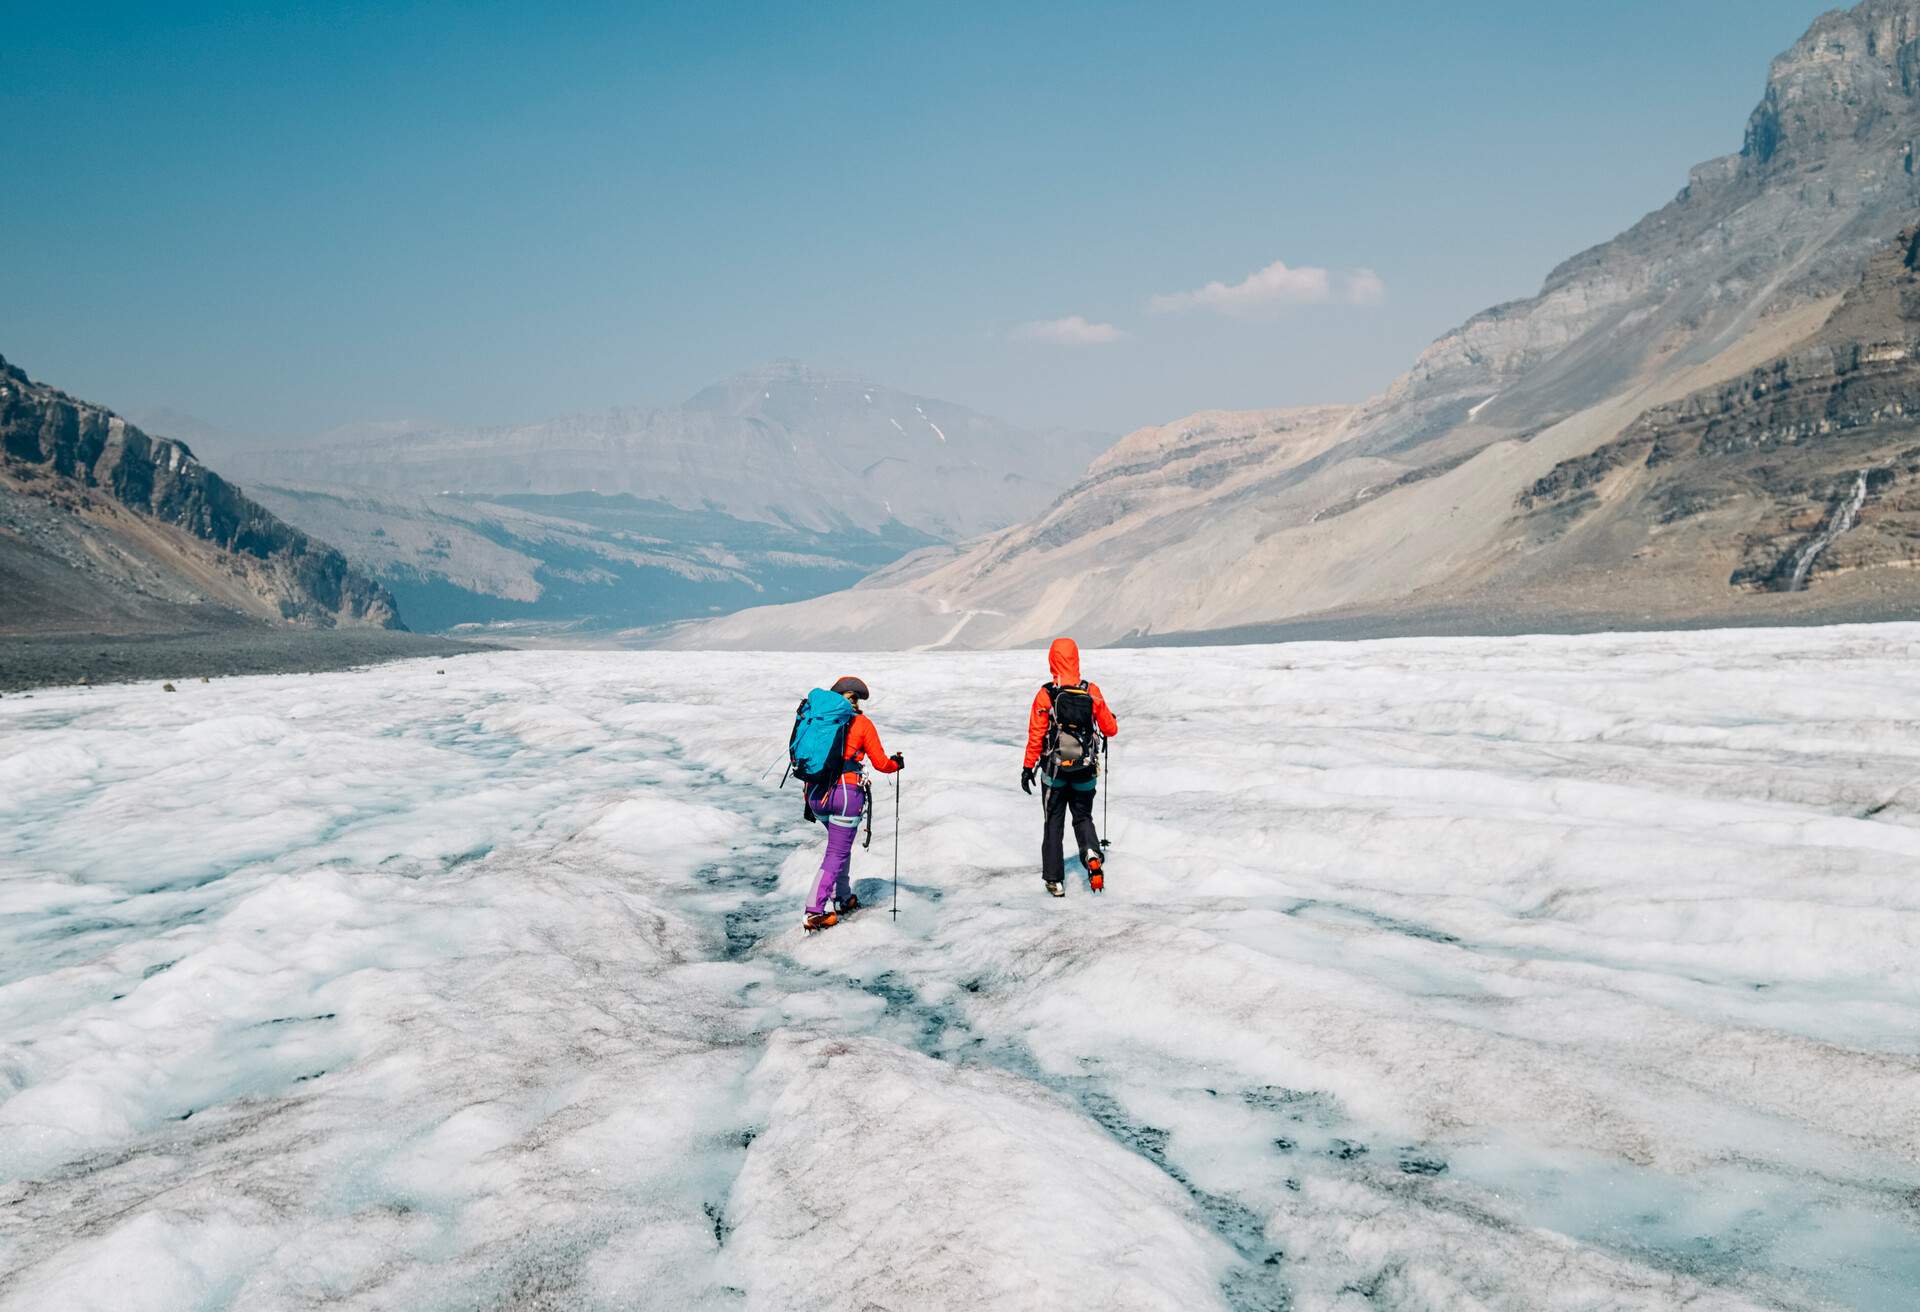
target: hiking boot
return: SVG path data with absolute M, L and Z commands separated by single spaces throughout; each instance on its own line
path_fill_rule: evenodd
M 861 904 L 856 894 L 850 893 L 847 898 L 839 907 L 839 913 L 843 915 L 850 914 L 858 910 Z
M 808 913 L 805 918 L 803 928 L 808 933 L 815 933 L 838 924 L 838 915 L 829 911 L 820 913 Z
M 1052 896 L 1058 898 L 1064 897 L 1064 883 L 1056 881 L 1045 881 L 1045 890 Z
M 1090 890 L 1094 892 L 1102 892 L 1104 887 L 1103 863 L 1100 855 L 1094 854 L 1085 858 L 1085 864 L 1087 869 Z

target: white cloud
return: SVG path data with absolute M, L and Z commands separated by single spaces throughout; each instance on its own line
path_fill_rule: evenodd
M 1056 319 L 1027 322 L 1015 329 L 1013 335 L 1021 339 L 1067 345 L 1090 345 L 1111 343 L 1121 339 L 1127 335 L 1110 323 L 1092 323 L 1079 314 Z
M 1378 305 L 1386 299 L 1386 285 L 1375 271 L 1369 268 L 1352 270 L 1345 278 L 1344 298 L 1348 303 L 1356 305 Z
M 1315 266 L 1290 267 L 1283 261 L 1276 261 L 1231 285 L 1216 280 L 1192 291 L 1154 295 L 1149 302 L 1151 309 L 1160 313 L 1202 308 L 1229 315 L 1252 315 L 1284 305 L 1327 303 L 1336 299 L 1354 305 L 1375 305 L 1385 298 L 1385 284 L 1372 269 L 1358 269 L 1342 276 L 1337 296 L 1332 272 Z

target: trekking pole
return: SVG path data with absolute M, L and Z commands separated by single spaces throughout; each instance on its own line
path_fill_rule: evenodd
M 898 901 L 901 784 L 898 770 L 895 774 L 896 803 L 894 828 L 895 832 L 892 916 L 897 924 Z
M 1110 840 L 1106 835 L 1110 828 L 1110 809 L 1111 781 L 1108 776 L 1107 786 L 1102 793 L 1103 814 L 1102 833 L 1099 842 L 1103 853 L 1110 848 Z M 1110 776 L 1110 750 L 1109 741 L 1103 738 L 1102 743 L 1102 775 Z

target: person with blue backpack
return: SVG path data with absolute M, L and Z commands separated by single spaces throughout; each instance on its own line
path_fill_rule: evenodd
M 851 676 L 838 679 L 829 690 L 813 689 L 798 707 L 789 745 L 789 772 L 803 783 L 806 819 L 824 821 L 828 831 L 825 853 L 805 915 L 804 928 L 810 933 L 829 928 L 860 905 L 848 878 L 852 848 L 864 814 L 870 817 L 871 801 L 863 770 L 866 765 L 883 774 L 894 774 L 904 768 L 904 754 L 888 755 L 871 720 L 860 709 L 871 693 L 863 680 Z

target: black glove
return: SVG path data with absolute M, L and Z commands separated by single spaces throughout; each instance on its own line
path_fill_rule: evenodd
M 1020 782 L 1023 792 L 1030 795 L 1032 793 L 1035 776 L 1035 767 L 1029 766 L 1023 768 L 1020 775 Z
M 803 798 L 803 813 L 805 818 L 808 823 L 817 823 L 816 817 L 811 808 L 810 797 L 803 788 L 802 796 Z
M 896 770 L 904 769 L 904 753 L 896 753 L 891 758 L 891 762 Z

